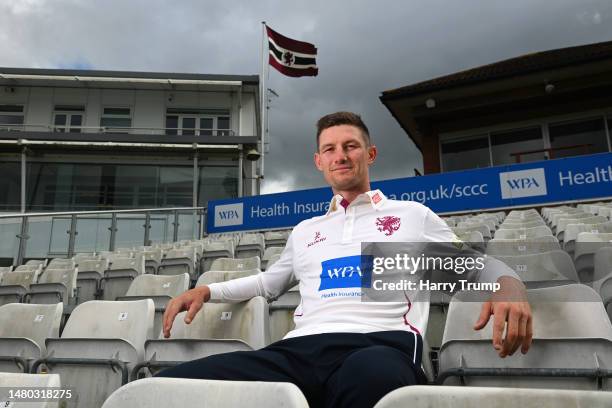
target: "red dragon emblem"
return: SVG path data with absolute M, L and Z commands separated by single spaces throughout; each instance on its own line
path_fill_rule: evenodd
M 401 223 L 401 219 L 399 217 L 391 216 L 381 217 L 376 219 L 376 226 L 378 227 L 378 231 L 384 232 L 387 237 L 391 235 L 400 228 Z
M 295 57 L 294 54 L 288 51 L 285 51 L 282 56 L 284 63 L 289 66 L 293 65 L 295 61 Z

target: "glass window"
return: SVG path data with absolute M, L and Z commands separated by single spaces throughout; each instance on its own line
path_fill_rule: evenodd
M 196 118 L 194 117 L 183 117 L 181 122 L 182 124 L 181 129 L 182 127 L 182 135 L 195 135 L 195 128 Z
M 525 129 L 496 132 L 491 133 L 491 146 L 494 165 L 512 164 L 517 163 L 516 156 L 512 156 L 512 154 L 529 151 L 540 150 L 544 148 L 544 143 L 540 127 L 534 127 Z M 537 153 L 525 154 L 520 155 L 520 162 L 526 162 L 537 161 L 546 159 L 545 153 L 542 151 Z
M 0 177 L 0 212 L 16 211 L 20 209 L 21 194 L 20 163 L 18 162 L 0 162 L 0 173 L 3 177 Z
M 174 115 L 168 115 L 166 118 L 166 134 L 169 135 L 177 135 L 178 123 L 178 116 Z
M 220 166 L 201 166 L 200 171 L 198 191 L 199 195 L 198 206 L 206 206 L 209 200 L 228 198 L 237 198 L 238 194 L 238 166 L 232 166 L 222 167 Z
M 212 130 L 214 127 L 214 122 L 213 118 L 200 118 L 200 135 L 207 136 L 212 136 L 213 133 Z
M 24 122 L 24 107 L 20 105 L 0 105 L 0 130 L 22 130 Z
M 166 134 L 173 135 L 223 136 L 231 134 L 230 125 L 230 117 L 227 110 L 222 110 L 184 109 L 168 108 L 166 118 Z
M 603 152 L 608 152 L 608 147 L 603 118 L 592 119 L 560 123 L 554 123 L 549 125 L 550 142 L 553 149 L 558 148 L 567 148 L 552 151 L 552 158 L 575 156 L 579 155 Z
M 83 106 L 65 106 L 59 105 L 55 107 L 54 116 L 54 130 L 57 132 L 80 132 L 83 120 L 84 110 L 85 110 Z
M 217 123 L 218 135 L 223 136 L 228 136 L 230 133 L 230 118 L 228 117 L 218 117 L 217 119 Z
M 443 171 L 447 172 L 451 171 L 485 167 L 489 167 L 490 164 L 488 136 L 478 136 L 472 138 L 454 141 L 443 142 L 441 147 L 442 153 L 442 157 Z
M 123 133 L 127 133 L 131 127 L 131 108 L 123 108 L 107 107 L 109 108 L 104 108 L 100 123 L 100 127 L 111 128 L 111 132 Z

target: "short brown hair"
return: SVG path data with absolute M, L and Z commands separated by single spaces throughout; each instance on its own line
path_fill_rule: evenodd
M 328 128 L 341 125 L 349 125 L 354 126 L 361 130 L 366 146 L 370 146 L 371 142 L 368 129 L 367 127 L 359 115 L 351 112 L 340 111 L 326 115 L 320 118 L 317 123 L 317 135 L 316 139 L 317 143 L 317 151 L 319 147 L 319 138 L 321 133 Z

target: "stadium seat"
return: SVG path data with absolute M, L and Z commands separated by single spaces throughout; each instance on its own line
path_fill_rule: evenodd
M 59 303 L 52 305 L 40 305 L 12 303 L 0 307 L 0 372 L 29 372 L 30 364 L 33 360 L 41 358 L 45 353 L 45 339 L 51 337 L 58 337 L 62 318 L 63 304 Z
M 43 269 L 43 265 L 41 264 L 32 264 L 30 265 L 21 265 L 17 266 L 14 270 L 14 272 L 37 272 L 37 276 L 41 273 Z
M 574 255 L 574 262 L 580 281 L 588 285 L 592 285 L 594 278 L 593 274 L 594 270 L 594 255 L 600 248 L 605 247 L 612 246 L 612 233 L 602 233 L 580 232 L 576 240 Z
M 488 255 L 499 256 L 535 254 L 555 250 L 561 249 L 558 240 L 553 236 L 543 236 L 541 237 L 526 239 L 502 239 L 494 238 L 488 242 L 486 252 Z
M 516 389 L 496 387 L 459 387 L 447 386 L 443 387 L 418 385 L 399 388 L 386 395 L 376 404 L 374 408 L 463 408 L 470 408 L 484 406 L 499 408 L 513 408 L 517 407 L 530 408 L 606 408 L 612 406 L 612 393 L 605 392 L 539 389 Z
M 533 341 L 530 351 L 524 355 L 519 350 L 512 356 L 501 359 L 492 345 L 492 319 L 482 331 L 473 330 L 474 319 L 480 314 L 481 302 L 470 301 L 466 292 L 455 295 L 450 305 L 440 355 L 440 372 L 437 383 L 450 385 L 491 386 L 527 388 L 584 389 L 610 389 L 612 384 L 612 372 L 609 368 L 612 363 L 612 325 L 608 319 L 599 295 L 592 288 L 578 284 L 527 290 L 533 317 Z
M 301 298 L 298 285 L 296 285 L 273 302 L 269 304 L 270 330 L 271 342 L 275 342 L 282 339 L 289 331 L 294 329 L 294 311 L 301 302 Z
M 62 269 L 75 268 L 76 266 L 76 262 L 75 260 L 71 258 L 68 259 L 64 258 L 55 258 L 50 260 L 45 269 Z
M 191 407 L 202 406 L 208 408 L 265 407 L 308 408 L 308 404 L 304 396 L 298 387 L 290 383 L 233 381 L 203 380 L 168 378 L 149 378 L 135 381 L 122 387 L 113 393 L 104 404 L 102 408 L 144 408 L 161 406 L 176 407 Z
M 179 313 L 175 318 L 169 339 L 164 339 L 161 332 L 158 340 L 147 340 L 145 347 L 145 362 L 136 366 L 132 374 L 132 379 L 136 379 L 143 368 L 147 368 L 154 374 L 161 368 L 173 366 L 180 362 L 189 361 L 215 354 L 234 351 L 258 349 L 270 344 L 270 333 L 267 301 L 262 297 L 255 297 L 246 302 L 238 303 L 205 303 L 200 311 L 189 325 L 184 323 L 186 312 Z
M 24 297 L 27 293 L 32 283 L 36 283 L 40 272 L 40 268 L 30 271 L 15 271 L 4 274 L 0 288 L 0 306 L 5 304 L 17 302 L 17 303 L 22 302 Z
M 0 285 L 2 282 L 2 278 L 4 274 L 12 271 L 13 269 L 12 265 L 7 267 L 0 267 Z
M 162 253 L 162 249 L 154 247 L 139 247 L 138 250 L 142 253 L 145 260 L 145 273 L 150 274 L 157 274 L 160 263 L 161 265 Z
M 261 260 L 261 269 L 266 271 L 269 260 L 273 257 L 281 254 L 284 249 L 284 247 L 277 246 L 279 247 L 270 247 L 266 248 L 265 252 L 262 259 Z
M 251 270 L 231 271 L 223 271 L 211 270 L 205 273 L 199 277 L 196 283 L 196 286 L 208 285 L 212 283 L 216 283 L 244 277 L 248 276 L 255 275 L 261 272 L 259 269 L 249 269 Z
M 268 231 L 264 233 L 265 248 L 275 247 L 284 247 L 286 244 L 289 235 L 289 231 Z
M 5 408 L 56 408 L 60 407 L 60 402 L 56 400 L 37 400 L 30 399 L 26 401 L 19 401 L 14 399 L 11 401 L 4 401 L 2 396 L 6 396 L 8 390 L 11 389 L 15 391 L 23 390 L 27 393 L 29 389 L 53 389 L 62 390 L 60 376 L 55 374 L 37 374 L 15 373 L 6 373 L 0 372 L 0 383 L 4 390 L 0 396 L 0 407 Z M 68 397 L 67 390 L 64 390 L 65 395 Z
M 495 258 L 503 262 L 514 270 L 528 288 L 552 286 L 571 283 L 580 283 L 571 258 L 567 253 L 561 250 L 555 250 L 536 254 L 508 256 L 495 256 Z
M 49 372 L 60 374 L 63 386 L 74 391 L 75 397 L 67 401 L 67 407 L 99 407 L 111 393 L 129 380 L 129 373 L 135 364 L 143 360 L 144 354 L 144 341 L 153 336 L 154 305 L 152 299 L 133 301 L 90 301 L 77 306 L 68 320 L 60 338 L 47 338 L 46 343 L 47 355 L 32 364 L 32 372 L 36 373 L 43 363 Z
M 204 244 L 204 251 L 201 260 L 201 274 L 211 269 L 212 262 L 216 259 L 221 258 L 233 258 L 234 254 L 234 246 L 233 241 L 229 240 L 221 240 L 217 241 L 209 242 Z
M 605 247 L 598 250 L 597 251 L 594 256 L 594 278 L 593 287 L 600 295 L 609 316 L 612 321 L 612 247 Z
M 579 233 L 583 232 L 600 233 L 612 233 L 612 221 L 606 221 L 608 222 L 594 223 L 586 223 L 568 224 L 565 231 L 564 238 L 563 249 L 567 252 L 573 257 L 575 249 L 575 242 Z
M 164 276 L 145 274 L 136 277 L 132 282 L 125 296 L 116 298 L 121 301 L 145 299 L 152 299 L 155 306 L 154 336 L 158 334 L 162 327 L 162 319 L 167 303 L 173 298 L 188 290 L 190 281 L 189 275 L 185 273 L 181 275 Z
M 528 228 L 514 228 L 512 229 L 503 227 L 496 231 L 494 238 L 499 239 L 527 239 L 536 238 L 544 236 L 553 236 L 550 228 L 544 225 L 540 225 L 540 226 Z
M 589 217 L 577 218 L 559 218 L 557 226 L 556 235 L 559 241 L 562 242 L 565 240 L 565 232 L 569 224 L 597 224 L 606 222 L 608 218 L 601 216 L 587 216 Z
M 125 295 L 133 279 L 140 275 L 144 274 L 144 256 L 138 252 L 135 258 L 111 258 L 108 269 L 105 271 L 104 276 L 101 280 L 102 299 L 107 300 L 115 300 L 117 297 Z
M 78 298 L 78 303 L 83 303 L 88 301 L 97 299 L 100 288 L 100 282 L 104 276 L 104 272 L 108 269 L 108 260 L 104 259 L 87 259 L 83 258 L 77 262 L 78 271 L 77 276 Z
M 51 266 L 55 266 L 58 264 L 51 264 L 40 276 L 37 283 L 32 283 L 29 288 L 29 292 L 26 294 L 26 298 L 29 303 L 44 304 L 54 304 L 58 302 L 62 302 L 65 308 L 74 306 L 77 302 L 76 296 L 77 288 L 77 268 L 57 269 L 50 269 Z
M 177 248 L 164 251 L 162 257 L 161 263 L 158 269 L 158 275 L 181 275 L 186 272 L 192 279 L 195 279 L 197 270 L 196 267 L 198 263 L 197 255 L 195 247 L 191 246 L 184 246 L 186 247 Z
M 25 265 L 30 266 L 41 266 L 42 268 L 46 267 L 48 261 L 45 259 L 31 259 L 26 262 Z
M 249 258 L 242 258 L 238 259 L 222 258 L 216 259 L 212 264 L 210 270 L 219 271 L 240 271 L 257 269 L 261 269 L 261 265 L 260 258 L 257 256 Z
M 244 234 L 240 239 L 235 251 L 235 258 L 248 258 L 257 256 L 261 258 L 263 255 L 265 248 L 265 242 L 263 234 L 259 233 L 252 233 L 248 234 Z
M 475 231 L 479 232 L 483 237 L 484 241 L 486 242 L 492 238 L 491 232 L 488 226 L 484 224 L 480 223 L 478 224 L 472 224 L 470 225 L 464 224 L 461 226 L 451 228 L 454 233 L 459 236 Z
M 281 255 L 279 254 L 278 254 L 270 257 L 266 264 L 266 270 L 267 270 L 276 262 L 280 259 Z

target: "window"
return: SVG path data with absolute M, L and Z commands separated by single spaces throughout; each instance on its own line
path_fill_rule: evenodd
M 0 130 L 23 130 L 24 118 L 24 107 L 20 105 L 0 105 Z
M 131 109 L 129 108 L 108 107 L 103 109 L 103 114 L 101 117 L 100 126 L 109 129 L 113 132 L 120 133 L 127 133 L 131 127 Z
M 512 164 L 517 162 L 516 157 L 511 155 L 514 153 L 525 152 L 527 151 L 540 150 L 544 148 L 544 141 L 542 136 L 540 127 L 534 127 L 532 128 L 522 129 L 491 133 L 491 144 L 493 161 L 493 165 L 497 165 Z M 546 159 L 544 152 L 542 152 L 520 155 L 520 162 L 529 162 L 542 160 Z
M 552 152 L 554 158 L 596 153 L 608 151 L 608 146 L 603 118 L 597 118 L 585 120 L 550 124 L 549 129 L 551 148 L 559 148 L 577 146 L 568 149 L 556 150 Z
M 238 197 L 238 179 L 239 175 L 237 166 L 200 166 L 198 191 L 199 193 L 198 205 L 202 206 L 206 206 L 208 201 L 217 199 L 234 198 Z
M 485 135 L 480 135 L 472 138 L 454 141 L 443 142 L 441 147 L 442 153 L 442 157 L 443 171 L 447 172 L 450 171 L 461 170 L 484 167 L 489 167 L 490 163 L 488 137 Z
M 231 134 L 230 123 L 230 117 L 226 111 L 190 109 L 180 109 L 168 108 L 166 118 L 166 135 L 186 135 L 209 136 L 226 136 Z
M 83 119 L 85 108 L 82 106 L 60 106 L 55 106 L 54 117 L 54 130 L 57 132 L 81 132 L 82 129 Z

